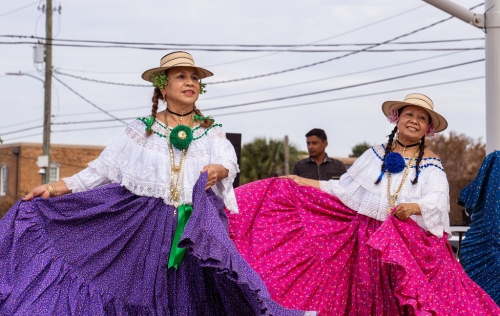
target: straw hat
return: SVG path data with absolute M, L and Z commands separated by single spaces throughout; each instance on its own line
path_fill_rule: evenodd
M 152 75 L 155 75 L 162 71 L 175 67 L 180 67 L 180 66 L 196 68 L 198 73 L 199 79 L 202 79 L 208 77 L 213 76 L 213 73 L 203 68 L 195 66 L 195 63 L 193 58 L 189 53 L 181 51 L 177 51 L 168 54 L 161 58 L 160 63 L 160 67 L 153 68 L 145 71 L 142 75 L 143 79 L 150 82 L 154 82 L 153 81 Z
M 443 116 L 438 113 L 434 111 L 434 105 L 432 100 L 428 97 L 422 94 L 417 93 L 413 93 L 406 96 L 403 101 L 387 101 L 382 104 L 382 111 L 388 118 L 392 109 L 397 110 L 405 106 L 410 105 L 418 106 L 426 110 L 429 114 L 431 118 L 436 132 L 440 132 L 446 129 L 448 125 L 447 121 Z

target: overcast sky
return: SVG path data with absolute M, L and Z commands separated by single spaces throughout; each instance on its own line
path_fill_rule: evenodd
M 485 138 L 485 78 L 441 85 L 434 84 L 485 76 L 484 61 L 443 70 L 351 88 L 225 109 L 209 110 L 214 108 L 287 97 L 360 84 L 477 60 L 484 58 L 484 50 L 452 51 L 422 51 L 362 52 L 309 67 L 254 79 L 210 85 L 215 82 L 262 75 L 300 67 L 347 54 L 347 52 L 220 52 L 188 50 L 192 53 L 197 64 L 214 72 L 215 76 L 206 80 L 208 92 L 200 97 L 197 106 L 206 114 L 212 115 L 227 132 L 241 133 L 245 144 L 256 137 L 281 138 L 288 134 L 292 143 L 305 150 L 305 133 L 315 127 L 325 129 L 329 138 L 328 155 L 333 156 L 347 156 L 354 145 L 361 142 L 382 143 L 392 128 L 381 112 L 381 104 L 387 100 L 402 100 L 406 94 L 414 92 L 424 93 L 433 99 L 437 111 L 446 117 L 449 123 L 448 131 L 455 131 L 476 138 Z M 265 45 L 348 44 L 381 43 L 447 18 L 447 14 L 421 1 L 413 0 L 377 0 L 241 1 L 237 0 L 137 1 L 54 1 L 62 6 L 61 14 L 54 14 L 54 36 L 59 39 L 191 44 Z M 37 128 L 11 134 L 7 133 L 42 125 L 43 103 L 43 83 L 27 76 L 6 76 L 7 72 L 24 72 L 42 78 L 43 64 L 34 65 L 32 45 L 0 44 L 0 135 L 5 143 L 42 142 L 42 128 Z M 53 51 L 53 66 L 59 72 L 97 80 L 133 84 L 146 84 L 140 77 L 144 70 L 157 66 L 161 57 L 175 49 L 151 50 L 115 48 L 57 47 Z M 57 74 L 59 79 L 97 106 L 120 118 L 144 117 L 150 113 L 152 88 L 102 84 Z M 0 35 L 45 36 L 45 17 L 32 0 L 0 0 Z M 107 145 L 124 130 L 124 124 L 116 121 L 87 124 L 52 125 L 52 143 L 68 144 Z M 60 123 L 112 119 L 53 79 L 52 109 L 53 123 Z M 412 42 L 484 38 L 484 32 L 456 19 L 451 20 L 400 39 L 395 42 Z M 386 44 L 378 46 L 374 50 L 473 48 L 485 46 L 483 39 L 456 42 L 421 44 Z M 369 46 L 305 46 L 293 48 L 297 50 L 359 50 Z M 456 0 L 468 9 L 481 1 Z M 26 40 L 6 37 L 0 39 L 1 43 Z M 283 107 L 279 109 L 245 113 L 240 112 Z M 34 4 L 16 12 L 5 14 L 30 4 Z M 482 14 L 484 5 L 474 10 Z M 362 95 L 401 90 L 369 96 Z M 79 130 L 100 127 L 105 129 Z M 238 49 L 243 47 L 218 47 Z

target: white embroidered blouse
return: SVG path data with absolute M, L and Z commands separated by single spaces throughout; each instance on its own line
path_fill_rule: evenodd
M 157 121 L 152 125 L 153 134 L 148 137 L 145 130 L 146 125 L 141 119 L 137 119 L 128 125 L 124 133 L 108 146 L 103 151 L 97 159 L 89 163 L 87 168 L 71 177 L 62 179 L 72 192 L 79 192 L 89 190 L 98 186 L 110 183 L 119 183 L 133 193 L 138 195 L 158 198 L 162 198 L 166 204 L 174 205 L 170 198 L 171 165 L 168 144 L 165 134 L 165 126 Z M 203 167 L 209 164 L 220 164 L 228 170 L 228 177 L 215 184 L 211 189 L 222 198 L 226 207 L 233 213 L 239 213 L 233 188 L 233 181 L 239 171 L 236 155 L 233 146 L 226 138 L 220 124 L 214 124 L 206 129 L 200 126 L 193 127 L 193 139 L 186 154 L 183 183 L 180 200 L 180 204 L 191 204 L 194 185 L 198 178 Z M 182 151 L 174 148 L 174 155 L 175 165 L 179 166 Z M 177 177 L 175 174 L 174 182 L 176 185 Z
M 363 153 L 339 180 L 320 181 L 320 189 L 338 197 L 345 205 L 361 214 L 383 221 L 388 217 L 389 202 L 387 196 L 387 174 L 385 174 L 379 184 L 374 184 L 381 172 L 382 159 L 385 149 L 383 145 L 377 145 Z M 438 237 L 442 237 L 444 232 L 451 236 L 449 221 L 450 204 L 449 199 L 449 186 L 441 160 L 436 158 L 424 158 L 420 164 L 419 182 L 412 186 L 411 182 L 415 177 L 416 171 L 414 166 L 410 171 L 406 180 L 401 189 L 396 201 L 396 205 L 403 203 L 419 203 L 422 215 L 412 215 L 411 218 L 417 222 L 419 226 Z M 404 171 L 391 175 L 391 183 L 390 188 L 391 196 L 395 193 L 401 182 Z M 409 159 L 405 158 L 407 164 Z

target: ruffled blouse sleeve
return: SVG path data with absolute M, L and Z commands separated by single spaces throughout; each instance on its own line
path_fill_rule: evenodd
M 422 195 L 418 202 L 421 212 L 421 216 L 411 216 L 421 227 L 423 222 L 427 230 L 438 237 L 442 237 L 444 232 L 446 232 L 451 236 L 449 220 L 450 205 L 449 196 L 449 187 L 445 172 L 437 168 L 428 168 L 426 176 L 419 180 L 419 182 L 423 180 L 422 187 Z
M 214 127 L 209 131 L 208 135 L 210 142 L 210 164 L 219 164 L 228 170 L 228 176 L 221 181 L 216 183 L 212 188 L 214 192 L 222 198 L 227 209 L 233 214 L 238 213 L 238 208 L 233 187 L 233 183 L 236 176 L 239 171 L 236 154 L 233 146 L 226 137 L 226 135 L 222 128 L 218 127 Z
M 95 169 L 91 167 L 87 167 L 87 168 L 74 175 L 70 177 L 60 179 L 66 184 L 66 187 L 74 193 L 87 191 L 99 186 L 107 184 L 111 182 L 108 178 L 97 173 Z

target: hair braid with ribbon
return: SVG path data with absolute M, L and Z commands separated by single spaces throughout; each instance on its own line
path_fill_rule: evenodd
M 202 122 L 200 119 L 200 126 L 204 128 L 208 128 L 208 127 L 212 126 L 212 125 L 214 121 L 209 117 L 205 117 L 205 118 Z M 202 112 L 197 108 L 195 104 L 193 104 L 193 109 L 196 115 L 204 117 L 203 116 Z

